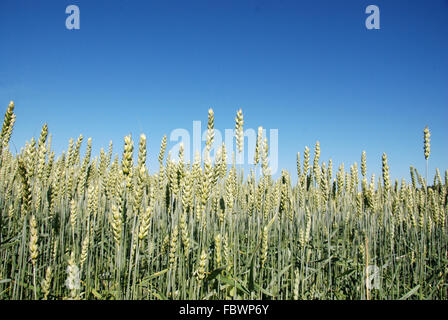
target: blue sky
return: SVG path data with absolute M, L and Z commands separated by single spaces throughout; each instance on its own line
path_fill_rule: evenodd
M 193 120 L 202 120 L 205 127 L 208 107 L 214 108 L 216 129 L 233 128 L 236 111 L 243 108 L 246 128 L 279 129 L 279 166 L 295 172 L 296 152 L 308 146 L 313 150 L 316 140 L 320 140 L 322 161 L 332 158 L 335 171 L 342 161 L 347 169 L 356 160 L 359 164 L 362 150 L 367 152 L 368 174 L 381 175 L 381 152 L 387 152 L 392 179 L 409 176 L 409 166 L 413 163 L 423 174 L 425 165 L 423 153 L 423 129 L 427 124 L 432 132 L 430 170 L 438 167 L 444 172 L 448 163 L 447 141 L 448 99 L 448 1 L 351 0 L 343 1 L 231 1 L 115 1 L 109 0 L 59 1 L 1 0 L 0 5 L 0 103 L 3 114 L 10 100 L 15 100 L 17 119 L 12 141 L 19 150 L 33 135 L 37 137 L 43 124 L 48 123 L 57 155 L 67 147 L 69 137 L 92 137 L 94 155 L 113 139 L 115 152 L 121 155 L 124 136 L 132 132 L 135 142 L 142 131 L 148 136 L 149 170 L 155 170 L 161 137 L 177 128 L 192 130 Z M 72 4 L 80 6 L 81 30 L 67 30 L 65 8 Z M 380 8 L 380 30 L 367 30 L 365 8 L 372 3 Z

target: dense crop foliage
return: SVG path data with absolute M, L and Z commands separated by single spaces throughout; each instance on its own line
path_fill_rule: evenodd
M 43 126 L 39 139 L 31 139 L 16 156 L 9 151 L 9 141 L 15 120 L 12 102 L 6 112 L 0 138 L 0 299 L 401 299 L 448 299 L 447 171 L 443 181 L 438 169 L 432 185 L 427 185 L 427 179 L 411 167 L 411 182 L 390 180 L 386 154 L 382 159 L 382 177 L 366 176 L 366 154 L 362 152 L 360 170 L 355 162 L 346 172 L 342 163 L 334 175 L 332 161 L 321 162 L 319 142 L 315 146 L 314 155 L 307 146 L 302 157 L 297 156 L 297 173 L 283 172 L 277 181 L 271 177 L 268 160 L 268 146 L 259 129 L 253 170 L 245 176 L 239 165 L 225 163 L 227 151 L 221 147 L 213 163 L 209 155 L 214 137 L 213 110 L 209 111 L 206 150 L 203 161 L 197 154 L 192 164 L 184 163 L 182 147 L 176 161 L 165 155 L 166 137 L 162 141 L 158 169 L 151 175 L 146 165 L 146 137 L 142 134 L 135 146 L 131 136 L 125 137 L 121 156 L 113 155 L 112 142 L 108 151 L 101 150 L 98 158 L 91 155 L 92 140 L 88 139 L 85 153 L 80 155 L 84 136 L 70 141 L 66 152 L 55 158 L 47 125 Z M 240 109 L 236 118 L 236 156 L 243 149 L 243 115 Z M 430 155 L 430 134 L 427 127 L 424 132 L 424 155 L 428 162 Z M 297 175 L 297 183 L 291 183 L 291 174 Z

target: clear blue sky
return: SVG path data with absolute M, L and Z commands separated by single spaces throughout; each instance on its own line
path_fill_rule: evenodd
M 48 123 L 57 155 L 66 147 L 70 137 L 92 137 L 94 155 L 113 139 L 115 151 L 121 155 L 124 136 L 132 132 L 135 142 L 142 131 L 148 136 L 149 170 L 154 170 L 162 136 L 177 128 L 192 130 L 192 120 L 206 121 L 208 107 L 215 110 L 215 125 L 217 129 L 233 128 L 236 110 L 243 108 L 246 128 L 279 128 L 279 166 L 295 172 L 295 157 L 307 144 L 312 150 L 317 139 L 321 145 L 321 159 L 326 162 L 331 156 L 335 169 L 343 161 L 347 170 L 354 161 L 359 163 L 362 150 L 367 150 L 368 172 L 381 176 L 381 152 L 387 152 L 392 178 L 408 177 L 411 163 L 424 173 L 423 128 L 428 124 L 432 134 L 431 170 L 438 166 L 443 171 L 448 167 L 448 0 L 404 1 L 395 0 L 297 1 L 196 0 L 180 1 L 75 1 L 0 0 L 0 105 L 3 114 L 10 100 L 16 101 L 17 121 L 12 141 L 18 149 L 33 136 L 38 137 L 42 124 Z M 80 6 L 81 30 L 67 30 L 65 7 L 71 4 Z M 367 30 L 365 8 L 373 3 L 380 8 L 380 30 Z

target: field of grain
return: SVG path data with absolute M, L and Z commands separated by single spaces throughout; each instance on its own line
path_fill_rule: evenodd
M 443 179 L 438 169 L 433 179 L 411 167 L 410 180 L 390 181 L 387 155 L 371 161 L 382 161 L 382 173 L 366 177 L 367 155 L 360 151 L 360 166 L 356 163 L 345 168 L 341 163 L 333 173 L 333 163 L 320 160 L 320 147 L 317 141 L 313 152 L 307 147 L 297 157 L 297 172 L 283 170 L 279 179 L 273 180 L 269 169 L 267 140 L 259 134 L 255 152 L 255 164 L 250 172 L 244 172 L 240 166 L 223 161 L 228 155 L 237 154 L 243 149 L 243 115 L 240 109 L 236 117 L 236 151 L 220 149 L 213 163 L 208 155 L 213 141 L 214 118 L 212 109 L 208 115 L 208 133 L 204 160 L 196 156 L 193 164 L 185 163 L 181 148 L 178 162 L 165 155 L 167 142 L 164 136 L 158 156 L 160 166 L 150 174 L 147 165 L 146 137 L 142 134 L 135 143 L 129 135 L 115 153 L 112 145 L 96 157 L 91 156 L 92 139 L 85 141 L 82 135 L 69 141 L 67 150 L 58 156 L 52 150 L 48 129 L 45 124 L 37 140 L 33 138 L 16 154 L 10 153 L 9 144 L 15 120 L 14 105 L 11 101 L 5 115 L 0 138 L 0 299 L 346 299 L 448 299 L 447 170 Z M 424 128 L 422 156 L 430 162 L 430 131 Z M 86 153 L 81 155 L 82 142 L 86 143 Z

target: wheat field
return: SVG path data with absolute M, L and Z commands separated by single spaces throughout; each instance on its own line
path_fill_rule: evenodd
M 81 136 L 69 141 L 67 149 L 58 156 L 53 152 L 48 126 L 44 125 L 37 140 L 33 137 L 16 155 L 10 152 L 9 143 L 15 121 L 14 105 L 11 101 L 5 113 L 0 139 L 0 299 L 249 299 L 448 299 L 447 170 L 443 181 L 438 168 L 433 181 L 427 178 L 430 158 L 430 130 L 423 130 L 423 152 L 427 165 L 425 172 L 420 173 L 411 166 L 409 180 L 391 181 L 386 153 L 382 158 L 382 173 L 367 177 L 367 154 L 360 151 L 360 167 L 355 163 L 346 168 L 341 163 L 334 174 L 331 160 L 326 163 L 320 159 L 320 144 L 316 143 L 313 154 L 308 147 L 297 155 L 297 172 L 282 171 L 279 179 L 273 179 L 269 168 L 267 139 L 263 138 L 261 127 L 257 138 L 253 168 L 247 173 L 233 161 L 227 165 L 225 159 L 237 156 L 244 148 L 243 113 L 239 109 L 235 119 L 236 151 L 219 148 L 212 162 L 210 152 L 214 137 L 214 112 L 209 109 L 206 148 L 203 160 L 197 154 L 193 163 L 185 163 L 182 147 L 174 160 L 166 152 L 167 141 L 165 135 L 158 155 L 159 167 L 148 170 L 145 134 L 135 142 L 127 135 L 115 154 L 112 143 L 96 157 L 91 155 L 92 141 Z M 84 141 L 86 152 L 80 153 Z

